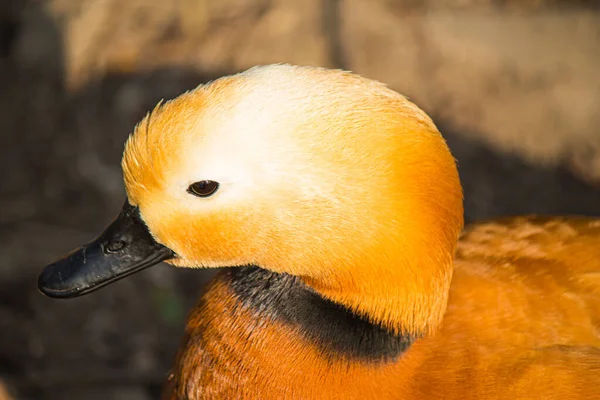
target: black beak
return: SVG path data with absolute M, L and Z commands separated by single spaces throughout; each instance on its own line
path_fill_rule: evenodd
M 95 240 L 73 251 L 63 258 L 45 267 L 38 279 L 38 288 L 44 294 L 53 298 L 69 298 L 84 295 L 122 278 L 175 256 L 171 250 L 155 241 L 140 216 L 139 209 L 126 202 L 116 220 Z

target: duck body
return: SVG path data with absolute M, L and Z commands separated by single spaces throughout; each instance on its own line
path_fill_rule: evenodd
M 119 216 L 98 238 L 45 268 L 38 280 L 39 289 L 48 296 L 63 298 L 85 294 L 161 261 L 180 267 L 203 268 L 229 267 L 212 282 L 189 318 L 183 343 L 165 393 L 167 399 L 600 399 L 600 221 L 582 218 L 519 218 L 473 225 L 463 232 L 463 197 L 456 163 L 434 122 L 410 100 L 379 83 L 350 73 L 319 68 L 276 65 L 259 67 L 199 87 L 157 107 L 138 124 L 126 144 L 122 163 L 127 199 Z
M 224 271 L 212 282 L 186 324 L 186 335 L 166 389 L 165 399 L 245 398 L 258 399 L 600 399 L 600 220 L 589 218 L 556 218 L 520 217 L 472 225 L 465 230 L 458 245 L 448 307 L 439 331 L 424 338 L 393 334 L 322 298 L 296 278 L 249 267 Z

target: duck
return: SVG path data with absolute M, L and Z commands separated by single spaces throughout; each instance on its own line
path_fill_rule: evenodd
M 45 267 L 37 279 L 40 291 L 51 298 L 71 298 L 86 294 L 163 261 L 176 267 L 220 269 L 189 314 L 179 351 L 165 385 L 164 399 L 600 399 L 600 219 L 578 216 L 518 216 L 463 225 L 463 197 L 457 163 L 433 120 L 409 99 L 381 83 L 347 71 L 317 67 L 278 64 L 260 66 L 204 84 L 154 108 L 138 123 L 126 142 L 121 165 L 127 197 L 121 212 L 99 237 Z

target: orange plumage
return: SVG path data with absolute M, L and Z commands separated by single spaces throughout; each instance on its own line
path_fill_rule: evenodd
M 464 231 L 458 246 L 448 308 L 439 333 L 417 340 L 395 363 L 364 363 L 340 359 L 332 363 L 325 358 L 297 332 L 276 321 L 266 324 L 238 305 L 226 285 L 218 280 L 213 283 L 189 318 L 185 339 L 172 375 L 166 398 L 287 398 L 363 399 L 599 399 L 600 374 L 600 279 L 598 239 L 600 235 L 600 220 L 580 218 L 531 218 L 523 217 L 475 225 Z
M 176 255 L 168 263 L 190 267 L 239 267 L 219 273 L 190 315 L 184 340 L 164 395 L 169 399 L 600 399 L 600 220 L 581 218 L 516 218 L 473 225 L 463 231 L 462 192 L 454 159 L 430 118 L 407 99 L 380 84 L 346 72 L 280 65 L 258 68 L 202 86 L 156 108 L 138 126 L 126 145 L 122 166 L 129 200 L 156 242 Z M 205 179 L 220 183 L 217 193 L 202 199 L 190 193 L 188 186 Z

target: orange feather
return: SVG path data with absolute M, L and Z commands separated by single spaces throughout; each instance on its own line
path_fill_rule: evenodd
M 218 280 L 213 282 L 198 307 L 193 310 L 186 328 L 186 336 L 169 382 L 166 398 L 178 399 L 229 398 L 275 399 L 279 398 L 326 399 L 600 399 L 600 271 L 598 267 L 600 222 L 594 219 L 528 218 L 524 217 L 471 226 L 465 231 L 459 243 L 448 308 L 440 331 L 413 344 L 398 362 L 378 364 L 339 360 L 332 363 L 298 332 L 275 321 L 265 325 L 237 304 L 226 285 Z
M 430 118 L 407 99 L 380 84 L 348 73 L 308 67 L 268 66 L 216 81 L 159 106 L 140 123 L 126 145 L 123 164 L 128 199 L 136 206 L 155 239 L 178 254 L 170 263 L 180 266 L 205 267 L 257 265 L 266 270 L 297 276 L 312 292 L 396 335 L 409 335 L 417 340 L 396 359 L 367 360 L 325 353 L 307 335 L 306 329 L 321 330 L 320 325 L 300 328 L 243 304 L 224 275 L 214 281 L 189 318 L 185 338 L 166 392 L 166 399 L 234 398 L 265 399 L 600 399 L 600 220 L 578 218 L 519 218 L 474 225 L 462 233 L 462 192 L 454 159 Z M 190 183 L 204 178 L 223 182 L 215 196 L 207 199 L 192 198 L 184 191 Z

